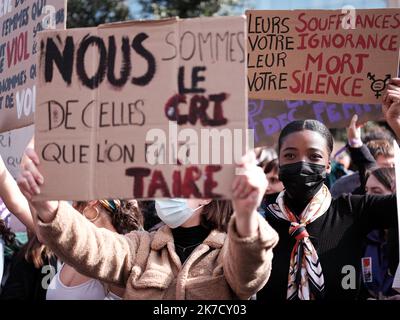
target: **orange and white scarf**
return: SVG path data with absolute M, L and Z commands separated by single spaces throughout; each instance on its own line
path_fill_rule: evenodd
M 288 207 L 284 203 L 284 191 L 279 194 L 275 203 L 268 206 L 269 211 L 277 218 L 285 220 L 290 222 L 289 233 L 296 241 L 291 253 L 288 281 L 287 298 L 289 300 L 299 299 L 302 300 L 314 300 L 323 296 L 325 287 L 322 269 L 317 253 L 309 237 L 306 226 L 322 216 L 329 209 L 332 199 L 328 188 L 324 184 L 316 195 L 312 199 L 299 217 L 292 213 Z

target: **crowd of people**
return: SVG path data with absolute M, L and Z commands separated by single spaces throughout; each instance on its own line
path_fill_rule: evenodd
M 251 151 L 242 158 L 241 174 L 234 177 L 231 200 L 201 199 L 164 199 L 146 200 L 106 199 L 87 201 L 34 201 L 45 181 L 39 169 L 40 159 L 33 149 L 27 148 L 21 164 L 21 173 L 16 183 L 0 158 L 0 197 L 5 206 L 0 220 L 0 299 L 49 300 L 193 299 L 324 300 L 398 299 L 400 295 L 392 286 L 399 261 L 395 166 L 393 141 L 400 138 L 400 78 L 391 79 L 381 103 L 387 127 L 376 125 L 373 130 L 361 130 L 362 126 L 354 115 L 347 130 L 347 142 L 338 150 L 334 148 L 335 142 L 330 130 L 317 120 L 298 120 L 290 123 L 281 131 L 276 149 L 267 148 Z M 10 229 L 9 216 L 3 212 L 10 212 L 24 224 L 26 232 L 15 233 Z

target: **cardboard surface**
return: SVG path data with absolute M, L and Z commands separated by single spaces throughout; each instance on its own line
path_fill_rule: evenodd
M 66 0 L 57 0 L 37 1 L 31 0 L 19 1 L 3 0 L 0 12 L 0 132 L 3 132 L 33 124 L 35 105 L 35 98 L 37 94 L 36 84 L 37 72 L 37 53 L 40 48 L 37 40 L 38 34 L 43 28 L 56 29 L 65 29 L 66 17 Z
M 46 179 L 40 199 L 83 200 L 109 198 L 129 198 L 182 197 L 213 198 L 230 197 L 232 181 L 234 177 L 234 162 L 245 153 L 247 132 L 247 102 L 245 54 L 245 17 L 219 17 L 182 20 L 174 19 L 104 25 L 97 28 L 73 29 L 62 31 L 48 31 L 41 33 L 42 48 L 39 66 L 39 79 L 35 120 L 35 148 L 41 159 L 40 169 Z
M 307 100 L 346 103 L 375 104 L 381 102 L 381 95 L 391 77 L 397 77 L 399 54 L 400 9 L 367 9 L 351 11 L 333 10 L 251 10 L 246 12 L 248 25 L 248 76 L 249 98 L 261 100 Z
M 18 177 L 20 170 L 21 159 L 26 148 L 26 147 L 32 138 L 34 131 L 34 126 L 32 125 L 30 126 L 21 128 L 6 132 L 0 133 L 0 154 L 8 170 L 15 179 Z

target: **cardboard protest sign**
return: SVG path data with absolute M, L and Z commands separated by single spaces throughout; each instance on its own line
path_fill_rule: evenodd
M 0 133 L 0 154 L 8 170 L 15 179 L 18 177 L 22 157 L 26 147 L 32 138 L 34 131 L 34 126 L 32 125 L 30 126 L 6 132 Z
M 257 147 L 274 145 L 277 141 L 281 130 L 290 122 L 295 120 L 314 119 L 318 120 L 323 123 L 329 128 L 343 128 L 348 126 L 354 113 L 358 114 L 360 122 L 376 120 L 382 120 L 383 116 L 380 104 L 357 104 L 347 103 L 341 104 L 324 102 L 308 101 L 273 101 L 249 99 L 248 105 L 249 111 L 249 129 L 254 129 L 254 145 Z
M 41 160 L 40 170 L 46 179 L 39 199 L 56 199 L 79 200 L 110 198 L 136 198 L 173 197 L 222 198 L 230 196 L 235 163 L 245 153 L 247 132 L 247 103 L 245 53 L 245 17 L 220 17 L 183 20 L 173 19 L 153 21 L 118 23 L 92 28 L 42 32 L 40 36 L 42 50 L 40 55 L 35 124 L 35 148 Z
M 15 180 L 19 176 L 21 160 L 25 150 L 28 144 L 32 139 L 34 131 L 34 125 L 29 126 L 9 131 L 0 133 L 0 154 L 7 169 Z M 26 232 L 26 228 L 24 224 L 6 208 L 1 198 L 0 199 L 0 218 L 4 220 L 7 226 L 14 232 Z
M 35 107 L 37 69 L 36 64 L 37 57 L 36 54 L 39 50 L 37 39 L 38 32 L 45 28 L 50 29 L 65 29 L 66 4 L 66 0 L 0 0 L 0 132 L 3 132 L 22 127 L 27 126 L 33 123 Z
M 399 52 L 400 9 L 383 9 L 348 10 L 301 10 L 285 11 L 251 10 L 246 12 L 248 25 L 248 85 L 250 98 L 262 100 L 302 100 L 325 101 L 343 103 L 364 103 L 373 104 L 380 103 L 382 94 L 390 78 L 397 76 Z

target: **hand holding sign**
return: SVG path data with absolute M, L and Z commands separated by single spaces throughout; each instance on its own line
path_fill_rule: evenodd
M 21 191 L 28 200 L 31 200 L 34 195 L 40 194 L 40 186 L 42 186 L 44 182 L 44 179 L 37 167 L 40 163 L 38 156 L 33 149 L 27 148 L 24 157 L 25 157 L 24 161 L 25 165 L 21 169 L 21 173 L 18 179 L 18 184 Z M 31 209 L 32 214 L 36 217 L 38 215 L 43 222 L 49 222 L 54 219 L 56 212 L 58 207 L 59 201 L 30 201 L 32 211 Z
M 254 152 L 251 152 L 244 156 L 242 162 L 237 171 L 238 174 L 233 183 L 233 203 L 236 214 L 236 223 L 239 235 L 243 237 L 253 236 L 257 232 L 258 224 L 257 216 L 258 214 L 257 210 L 268 186 L 268 181 L 261 167 L 257 166 L 256 160 Z
M 388 88 L 383 96 L 382 109 L 384 115 L 386 120 L 391 127 L 395 132 L 397 137 L 400 137 L 400 78 L 392 78 L 389 83 Z

